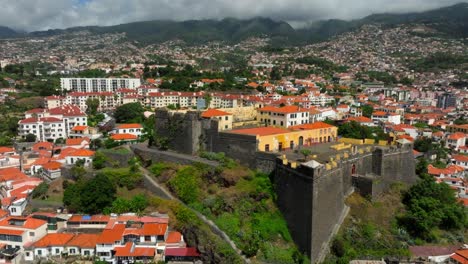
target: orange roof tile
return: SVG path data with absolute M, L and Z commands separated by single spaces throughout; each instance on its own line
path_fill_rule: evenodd
M 0 153 L 3 153 L 1 154 L 8 152 L 15 152 L 15 149 L 14 148 L 6 147 L 0 147 Z
M 271 135 L 289 133 L 290 131 L 286 129 L 282 128 L 270 127 L 259 127 L 255 128 L 250 128 L 244 129 L 232 130 L 231 133 L 239 134 L 252 135 L 264 136 Z
M 71 129 L 73 131 L 83 131 L 87 129 L 89 127 L 87 126 L 76 126 Z
M 74 234 L 64 233 L 49 233 L 51 234 L 47 234 L 42 238 L 33 244 L 33 247 L 38 248 L 44 248 L 54 246 L 65 246 L 74 236 Z
M 463 133 L 459 132 L 455 133 L 454 133 L 448 136 L 448 139 L 453 140 L 457 140 L 465 138 L 467 136 Z
M 22 236 L 22 234 L 26 231 L 24 230 L 16 230 L 0 228 L 0 234 L 3 235 L 9 235 Z
M 72 138 L 66 139 L 66 145 L 71 146 L 81 145 L 83 141 L 86 141 L 89 145 L 90 140 L 86 137 L 82 138 Z
M 42 220 L 29 217 L 23 217 L 11 216 L 0 221 L 0 226 L 6 227 L 7 226 L 13 226 L 16 228 L 32 229 L 36 229 L 48 223 L 47 222 L 47 221 Z M 10 225 L 9 221 L 13 219 L 23 221 L 24 221 L 23 225 Z
M 308 112 L 308 110 L 303 108 L 301 108 L 298 106 L 290 105 L 292 106 L 277 107 L 267 106 L 263 108 L 257 109 L 262 112 L 266 112 L 285 113 L 283 114 L 302 112 Z
M 99 239 L 99 234 L 76 234 L 67 244 L 67 246 L 73 246 L 81 248 L 95 248 L 97 243 L 98 237 Z
M 201 117 L 205 118 L 209 118 L 213 117 L 222 116 L 231 115 L 231 114 L 220 110 L 214 109 L 208 109 L 202 113 Z
M 181 242 L 182 238 L 182 234 L 181 233 L 176 231 L 172 231 L 171 233 L 170 231 L 165 242 L 168 243 L 177 243 Z
M 142 125 L 141 124 L 133 123 L 131 124 L 122 124 L 117 126 L 117 129 L 123 129 L 138 128 L 142 128 Z
M 139 138 L 135 135 L 131 134 L 113 134 L 112 136 L 111 134 L 111 139 L 118 141 L 119 140 L 136 140 Z
M 116 240 L 117 241 L 120 241 L 122 237 L 123 233 L 125 229 L 125 224 L 117 224 L 111 229 L 105 229 L 99 236 L 97 240 L 98 245 L 99 244 L 114 244 Z
M 94 155 L 95 153 L 95 152 L 90 150 L 84 149 L 79 149 L 77 150 L 71 154 L 70 155 L 70 156 L 79 157 L 90 157 Z
M 41 166 L 46 170 L 57 170 L 61 168 L 62 167 L 62 163 L 54 161 L 50 161 L 50 162 L 43 165 Z
M 314 122 L 316 123 L 311 123 L 299 125 L 294 126 L 290 127 L 293 130 L 311 130 L 329 128 L 336 128 L 335 126 L 322 122 Z
M 143 257 L 141 256 L 151 257 L 155 256 L 155 248 L 143 247 L 133 247 L 133 243 L 132 242 L 128 242 L 122 247 L 116 247 L 114 248 L 116 257 Z

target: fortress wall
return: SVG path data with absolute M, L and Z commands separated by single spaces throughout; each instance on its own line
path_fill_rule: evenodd
M 314 262 L 321 258 L 321 257 L 328 249 L 328 241 L 346 207 L 345 202 L 344 203 L 346 197 L 352 190 L 352 179 L 351 175 L 352 163 L 348 162 L 341 163 L 338 163 L 338 167 L 329 171 L 324 171 L 320 174 L 314 176 L 313 193 L 312 231 L 311 260 Z
M 289 231 L 300 251 L 309 255 L 312 244 L 312 225 L 313 227 L 312 217 L 313 207 L 312 209 L 313 195 L 313 170 L 300 172 L 287 166 L 283 166 L 282 160 L 278 159 L 273 181 L 278 198 L 276 202 L 284 217 L 288 225 Z

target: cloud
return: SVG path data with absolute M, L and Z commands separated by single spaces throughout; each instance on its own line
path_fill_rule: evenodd
M 373 13 L 422 11 L 434 8 L 451 5 L 461 1 L 468 2 L 468 0 L 335 0 L 184 0 L 0 0 L 0 25 L 28 31 L 91 25 L 112 25 L 137 21 L 160 19 L 165 20 L 212 19 L 218 19 L 227 17 L 248 18 L 258 16 L 269 17 L 279 20 L 283 20 L 297 24 L 316 20 L 333 18 L 348 19 L 359 18 Z

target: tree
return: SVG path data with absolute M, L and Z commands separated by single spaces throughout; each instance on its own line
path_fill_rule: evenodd
M 432 140 L 428 138 L 419 138 L 415 140 L 414 145 L 414 149 L 420 152 L 427 152 L 431 150 L 433 150 Z
M 85 184 L 81 190 L 80 198 L 81 202 L 81 207 L 82 211 L 86 213 L 93 214 L 101 213 L 103 209 L 111 205 L 114 200 L 115 200 L 116 190 L 111 180 L 104 174 L 97 174 L 94 178 L 90 180 Z
M 309 149 L 301 149 L 300 151 L 303 156 L 304 154 L 304 159 L 307 160 L 308 156 L 313 152 Z
M 88 98 L 86 101 L 86 105 L 87 107 L 86 111 L 89 115 L 93 115 L 93 116 L 97 114 L 97 110 L 99 107 L 100 102 L 99 99 L 95 98 Z
M 429 165 L 428 161 L 424 158 L 423 158 L 421 159 L 420 159 L 416 166 L 416 174 L 419 175 L 427 174 L 428 172 L 428 165 Z
M 107 158 L 102 152 L 98 151 L 97 151 L 94 156 L 92 164 L 94 169 L 101 169 L 105 167 L 105 163 L 107 159 Z
M 144 119 L 144 110 L 140 103 L 127 103 L 129 104 L 125 104 L 118 107 L 117 108 L 114 114 L 115 120 L 116 118 L 117 123 L 141 123 Z
M 46 197 L 47 192 L 49 188 L 49 185 L 45 182 L 43 182 L 40 184 L 33 190 L 32 195 L 33 198 L 41 198 L 41 199 Z
M 404 195 L 402 201 L 406 209 L 406 213 L 398 219 L 400 225 L 404 226 L 409 233 L 416 237 L 423 239 L 427 241 L 431 241 L 435 239 L 434 230 L 438 228 L 446 230 L 458 230 L 467 226 L 467 217 L 465 213 L 463 205 L 458 202 L 453 190 L 446 183 L 437 183 L 430 177 L 426 177 L 408 190 Z
M 374 108 L 373 110 L 373 106 L 369 105 L 365 105 L 363 106 L 362 107 L 362 115 L 366 117 L 371 118 Z
M 36 135 L 32 134 L 27 134 L 25 138 L 25 141 L 28 142 L 36 142 Z

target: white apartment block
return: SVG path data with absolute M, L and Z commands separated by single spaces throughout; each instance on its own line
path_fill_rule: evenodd
M 257 110 L 257 119 L 260 123 L 269 125 L 270 126 L 279 126 L 287 128 L 291 126 L 305 124 L 309 123 L 309 110 L 296 106 L 274 107 L 268 106 Z
M 61 78 L 61 91 L 86 92 L 114 92 L 121 88 L 125 88 L 134 89 L 141 86 L 141 80 L 136 78 Z
M 37 141 L 46 141 L 55 140 L 59 138 L 68 138 L 70 132 L 73 127 L 83 125 L 83 126 L 87 125 L 87 115 L 81 111 L 79 107 L 75 105 L 65 105 L 60 107 L 49 109 L 35 109 L 25 112 L 25 119 L 19 121 L 19 136 L 24 138 L 29 134 L 34 134 Z

